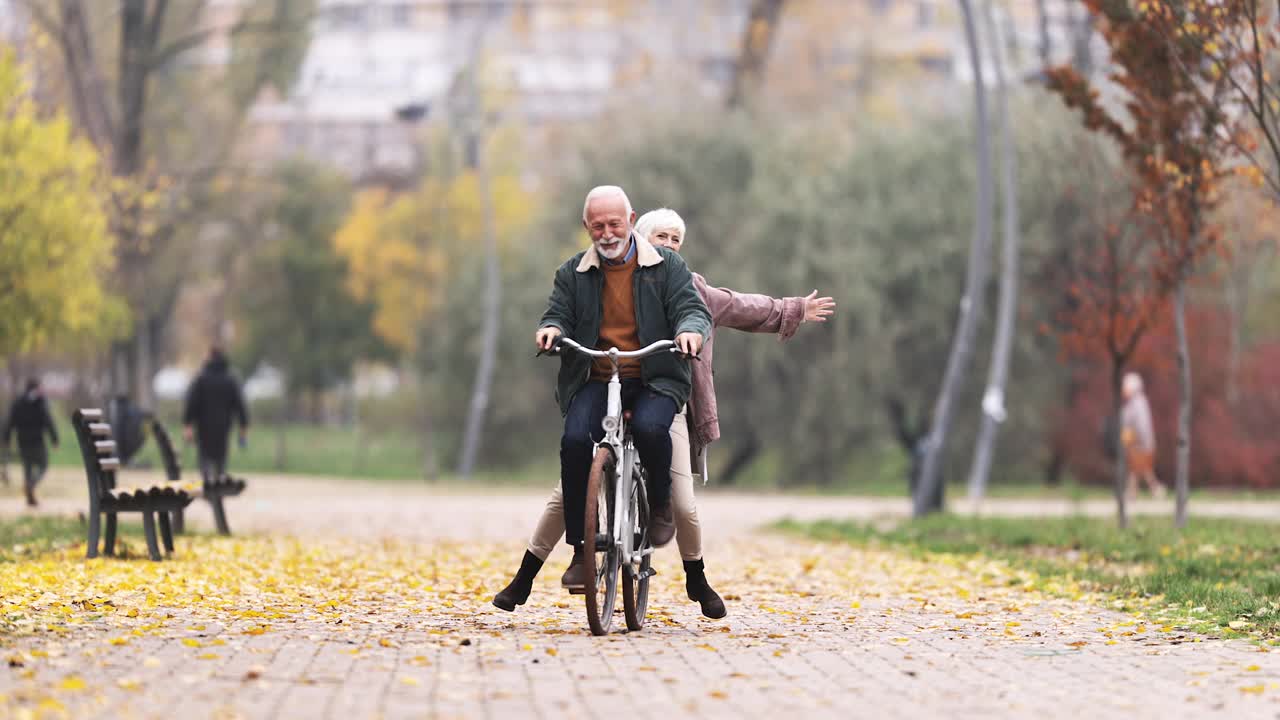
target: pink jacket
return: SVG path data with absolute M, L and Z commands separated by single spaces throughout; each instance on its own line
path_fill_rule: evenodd
M 782 342 L 792 337 L 805 317 L 805 302 L 803 297 L 773 298 L 765 295 L 739 293 L 729 289 L 709 286 L 705 278 L 697 273 L 693 273 L 695 287 L 709 309 L 712 320 L 712 333 L 700 353 L 701 361 L 692 363 L 692 390 L 689 402 L 690 438 L 694 459 L 698 458 L 700 451 L 720 437 L 713 371 L 714 329 L 721 327 L 756 333 L 778 333 Z

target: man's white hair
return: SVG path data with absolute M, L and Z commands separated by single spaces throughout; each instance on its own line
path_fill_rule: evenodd
M 603 185 L 592 188 L 587 195 L 583 207 L 583 222 L 586 223 L 588 210 L 590 205 L 593 200 L 618 197 L 622 200 L 625 206 L 627 218 L 634 212 L 630 201 L 624 190 L 620 187 L 615 185 Z
M 681 216 L 674 210 L 667 208 L 659 208 L 645 213 L 637 221 L 635 227 L 636 233 L 641 237 L 648 240 L 651 234 L 660 230 L 678 230 L 682 238 L 686 235 L 686 226 Z
M 1123 379 L 1123 391 L 1127 393 L 1137 393 L 1143 391 L 1143 381 L 1140 375 L 1134 372 L 1130 372 L 1125 375 Z

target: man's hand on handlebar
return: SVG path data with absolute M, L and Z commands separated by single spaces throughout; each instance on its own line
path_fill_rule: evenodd
M 557 340 L 561 335 L 561 331 L 555 327 L 549 326 L 538 329 L 535 335 L 535 342 L 539 350 L 543 352 L 549 351 L 553 349 Z
M 676 346 L 682 354 L 692 357 L 696 357 L 702 348 L 703 342 L 702 334 L 686 332 L 680 334 L 675 337 Z

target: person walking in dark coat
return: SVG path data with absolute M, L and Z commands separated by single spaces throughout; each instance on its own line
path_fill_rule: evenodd
M 225 474 L 230 437 L 233 421 L 238 422 L 241 446 L 245 444 L 249 420 L 240 385 L 230 372 L 228 362 L 224 354 L 215 348 L 211 353 L 205 366 L 188 390 L 183 418 L 185 438 L 190 441 L 194 438 L 197 444 L 201 474 L 205 483 L 219 479 Z
M 28 506 L 35 507 L 37 502 L 33 491 L 46 472 L 49 462 L 45 438 L 46 432 L 55 448 L 60 444 L 57 433 L 38 379 L 28 380 L 24 394 L 13 403 L 5 428 L 3 446 L 8 447 L 12 435 L 16 432 L 19 452 L 24 472 L 24 489 Z

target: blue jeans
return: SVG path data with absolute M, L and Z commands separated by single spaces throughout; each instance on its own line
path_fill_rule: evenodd
M 588 383 L 574 396 L 565 419 L 565 428 L 561 443 L 561 476 L 567 543 L 575 545 L 583 542 L 587 484 L 596 443 L 603 439 L 604 432 L 601 424 L 607 409 L 608 383 L 592 381 Z M 660 507 L 670 501 L 672 449 L 669 432 L 677 409 L 675 401 L 644 386 L 640 379 L 627 379 L 622 382 L 623 408 L 632 411 L 630 430 L 642 464 L 647 472 L 650 507 Z

